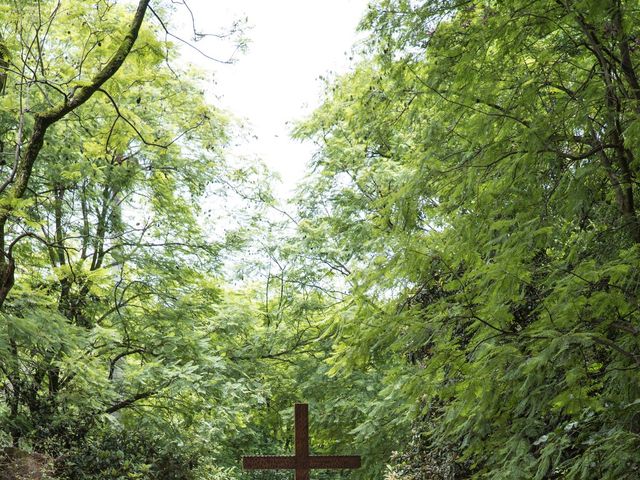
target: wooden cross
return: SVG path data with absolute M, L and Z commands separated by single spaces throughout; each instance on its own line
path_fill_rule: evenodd
M 311 469 L 356 469 L 361 467 L 361 456 L 313 456 L 309 455 L 308 404 L 295 404 L 295 456 L 251 456 L 243 457 L 243 468 L 248 470 L 263 469 L 286 469 L 295 470 L 295 480 L 309 480 L 309 473 Z

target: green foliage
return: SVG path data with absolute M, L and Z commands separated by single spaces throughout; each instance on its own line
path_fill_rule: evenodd
M 0 311 L 0 426 L 3 444 L 44 453 L 55 459 L 57 478 L 229 478 L 238 452 L 218 439 L 232 437 L 240 428 L 237 420 L 254 400 L 251 382 L 230 353 L 240 335 L 254 324 L 247 316 L 231 325 L 225 309 L 221 251 L 231 246 L 201 225 L 202 205 L 217 200 L 207 194 L 217 183 L 245 187 L 222 158 L 230 127 L 225 114 L 205 101 L 201 73 L 172 64 L 177 55 L 174 45 L 164 41 L 160 26 L 144 23 L 133 49 L 115 75 L 83 105 L 50 126 L 31 173 L 27 194 L 18 199 L 1 187 L 0 205 L 12 214 L 1 226 L 2 266 L 15 263 L 15 281 Z M 0 128 L 6 159 L 0 166 L 2 181 L 13 182 L 13 156 L 18 159 L 37 122 L 32 119 L 89 84 L 122 40 L 130 10 L 112 2 L 18 2 L 14 11 L 2 11 L 0 38 L 6 39 L 9 64 Z
M 357 371 L 382 373 L 383 387 L 358 432 L 362 442 L 374 442 L 381 434 L 380 417 L 390 417 L 384 430 L 407 433 L 410 425 L 429 417 L 424 448 L 436 451 L 454 446 L 464 478 L 635 478 L 638 474 L 638 352 L 638 220 L 634 206 L 637 165 L 634 153 L 636 110 L 640 99 L 634 93 L 636 50 L 629 43 L 638 29 L 638 6 L 613 2 L 484 2 L 476 3 L 383 1 L 371 6 L 363 26 L 373 31 L 366 58 L 349 74 L 328 84 L 326 103 L 296 131 L 298 137 L 315 139 L 320 147 L 313 173 L 300 195 L 300 241 L 329 267 L 316 275 L 340 269 L 349 290 L 334 318 L 332 372 L 338 376 Z
M 296 198 L 295 228 L 262 219 L 265 207 L 276 206 L 259 165 L 229 165 L 223 156 L 232 128 L 224 113 L 204 101 L 204 75 L 176 63 L 178 53 L 156 20 L 146 20 L 122 67 L 84 103 L 50 125 L 30 171 L 23 169 L 24 142 L 38 132 L 38 119 L 87 89 L 125 37 L 129 8 L 109 2 L 14 2 L 11 9 L 0 6 L 0 175 L 0 335 L 0 441 L 54 464 L 57 479 L 289 479 L 290 472 L 240 472 L 239 454 L 289 454 L 292 449 L 292 402 L 310 402 L 313 454 L 363 454 L 365 467 L 355 472 L 314 472 L 314 478 L 454 479 L 631 479 L 639 477 L 640 359 L 638 297 L 640 286 L 640 222 L 636 213 L 640 96 L 637 74 L 640 9 L 636 2 L 479 1 L 475 2 L 381 0 L 370 5 L 361 27 L 371 33 L 358 63 L 349 74 L 328 81 L 324 103 L 294 134 L 318 143 L 313 169 Z M 238 229 L 204 223 L 223 201 L 234 210 L 213 215 L 238 219 Z M 19 196 L 10 187 L 26 174 L 29 187 Z M 161 19 L 171 8 L 153 5 Z M 229 281 L 234 268 L 246 281 Z

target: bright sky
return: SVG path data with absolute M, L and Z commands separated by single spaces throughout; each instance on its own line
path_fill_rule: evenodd
M 322 84 L 318 77 L 332 71 L 340 73 L 348 70 L 351 47 L 363 35 L 356 32 L 357 24 L 366 11 L 367 0 L 190 0 L 188 4 L 194 14 L 197 30 L 204 32 L 219 31 L 236 19 L 247 18 L 249 27 L 246 34 L 250 41 L 247 53 L 238 55 L 235 65 L 218 65 L 196 54 L 189 56 L 193 62 L 204 68 L 214 68 L 217 84 L 214 92 L 219 98 L 217 103 L 238 117 L 246 119 L 249 130 L 255 137 L 250 137 L 238 149 L 235 154 L 260 158 L 283 179 L 280 195 L 286 195 L 302 177 L 313 152 L 313 146 L 289 139 L 290 122 L 306 117 L 318 105 L 321 98 Z M 195 45 L 212 56 L 224 51 L 212 40 L 202 40 Z

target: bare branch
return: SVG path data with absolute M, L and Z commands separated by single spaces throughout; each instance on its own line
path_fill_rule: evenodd
M 215 62 L 225 64 L 231 64 L 233 60 L 221 60 L 217 58 L 208 55 L 198 48 L 191 43 L 181 38 L 170 32 L 168 28 L 164 22 L 161 18 L 152 7 L 148 6 L 150 10 L 154 16 L 158 21 L 165 32 L 166 35 L 175 39 L 191 48 L 196 51 L 201 55 L 206 58 Z

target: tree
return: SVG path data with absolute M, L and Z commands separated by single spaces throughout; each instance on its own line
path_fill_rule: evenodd
M 205 102 L 200 74 L 171 64 L 178 54 L 174 45 L 161 40 L 168 25 L 160 19 L 164 12 L 155 5 L 153 13 L 159 25 L 141 24 L 149 3 L 140 1 L 131 26 L 123 30 L 121 19 L 129 15 L 127 8 L 108 2 L 31 2 L 17 4 L 14 11 L 3 10 L 2 34 L 8 54 L 1 132 L 5 155 L 10 150 L 12 159 L 1 166 L 5 179 L 2 195 L 3 294 L 0 298 L 0 409 L 1 443 L 45 454 L 55 460 L 58 478 L 224 478 L 226 469 L 214 463 L 228 461 L 217 442 L 219 433 L 236 429 L 237 397 L 253 398 L 247 380 L 227 357 L 235 336 L 251 324 L 228 326 L 221 310 L 224 287 L 219 271 L 220 251 L 232 243 L 214 237 L 201 226 L 202 200 L 214 183 L 231 183 L 222 152 L 228 138 L 228 123 L 223 112 Z
M 449 458 L 461 478 L 635 478 L 640 467 L 635 456 L 640 441 L 634 419 L 638 414 L 638 247 L 636 131 L 638 106 L 636 64 L 637 6 L 627 2 L 423 2 L 383 1 L 372 5 L 363 25 L 372 31 L 368 52 L 354 72 L 329 83 L 326 103 L 296 133 L 317 140 L 320 149 L 309 184 L 301 195 L 302 240 L 322 247 L 322 262 L 331 268 L 341 264 L 350 286 L 349 307 L 335 320 L 334 371 L 383 371 L 386 386 L 378 398 L 380 405 L 360 427 L 363 442 L 380 435 L 379 417 L 390 418 L 386 428 L 405 433 L 415 424 L 419 442 L 437 458 Z
M 42 22 L 35 27 L 35 34 L 29 49 L 20 53 L 24 55 L 22 65 L 18 64 L 13 65 L 15 71 L 20 77 L 20 85 L 30 81 L 37 85 L 41 84 L 48 88 L 49 92 L 42 92 L 45 96 L 44 108 L 33 115 L 33 122 L 23 150 L 23 141 L 26 114 L 31 113 L 33 106 L 23 106 L 29 96 L 20 91 L 20 106 L 14 164 L 3 184 L 0 193 L 13 202 L 21 200 L 25 195 L 34 165 L 43 146 L 46 133 L 51 126 L 85 103 L 117 72 L 130 52 L 136 40 L 148 6 L 148 0 L 140 0 L 133 19 L 120 44 L 106 64 L 100 68 L 96 68 L 91 80 L 49 79 L 44 69 L 42 44 L 47 34 L 47 28 L 55 19 L 59 5 L 54 8 L 47 23 Z M 4 302 L 14 282 L 15 264 L 12 253 L 13 241 L 7 246 L 6 234 L 7 222 L 13 209 L 9 202 L 5 202 L 0 219 L 0 246 L 3 256 L 0 265 L 0 275 L 2 282 L 0 289 L 0 306 Z M 24 15 L 32 12 L 21 12 L 17 20 L 21 34 L 26 34 L 22 24 Z M 37 63 L 28 76 L 27 71 L 28 62 L 35 57 Z M 64 97 L 57 101 L 50 101 L 47 93 Z M 79 70 L 84 66 L 84 59 L 80 59 Z M 66 94 L 61 88 L 71 88 Z M 42 12 L 38 10 L 41 19 Z

